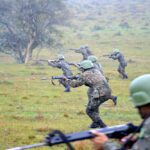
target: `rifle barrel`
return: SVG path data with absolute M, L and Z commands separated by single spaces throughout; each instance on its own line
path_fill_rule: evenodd
M 20 147 L 18 147 L 7 149 L 8 150 L 21 150 L 33 148 L 37 147 L 46 146 L 47 146 L 47 143 L 38 143 L 36 144 L 28 145 Z

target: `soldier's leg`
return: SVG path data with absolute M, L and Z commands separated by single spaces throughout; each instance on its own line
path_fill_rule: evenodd
M 60 79 L 59 81 L 60 85 L 61 83 L 65 88 L 64 92 L 70 92 L 70 85 L 67 83 L 66 82 L 64 79 Z
M 93 122 L 90 127 L 93 128 L 102 127 L 106 127 L 105 123 L 103 122 L 99 115 L 99 107 L 101 103 L 100 99 L 93 99 L 92 96 L 89 100 L 86 110 L 87 115 L 91 118 Z
M 120 73 L 121 74 L 123 79 L 127 79 L 128 77 L 126 73 L 125 72 L 125 66 L 121 66 L 121 64 L 118 69 L 118 73 L 119 71 Z
M 123 78 L 126 79 L 128 78 L 128 76 L 126 72 L 125 71 L 125 66 L 123 66 L 122 69 Z
M 123 78 L 122 69 L 121 65 L 119 65 L 118 70 L 117 70 L 121 76 L 121 78 Z

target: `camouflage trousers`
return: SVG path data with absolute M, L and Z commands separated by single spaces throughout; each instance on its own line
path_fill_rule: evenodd
M 59 83 L 62 84 L 65 88 L 65 90 L 70 90 L 70 85 L 65 81 L 67 80 L 61 79 L 60 78 Z
M 110 98 L 108 98 L 110 95 L 107 97 L 108 96 L 103 96 L 96 99 L 94 97 L 93 99 L 92 92 L 89 88 L 88 95 L 88 103 L 86 108 L 86 112 L 89 117 L 90 117 L 93 122 L 99 122 L 97 121 L 102 120 L 99 115 L 99 106 Z
M 118 70 L 119 74 L 121 75 L 123 79 L 128 78 L 127 73 L 126 75 L 125 68 L 127 66 L 121 65 L 119 65 Z

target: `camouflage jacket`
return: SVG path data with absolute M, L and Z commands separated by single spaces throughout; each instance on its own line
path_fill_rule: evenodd
M 144 123 L 142 128 L 141 128 L 138 140 L 136 141 L 130 150 L 150 150 L 150 117 L 146 119 Z M 103 146 L 103 150 L 119 150 L 119 149 L 116 144 L 117 143 L 111 142 L 106 142 Z
M 70 70 L 70 65 L 72 65 L 72 62 L 71 64 L 68 62 L 64 60 L 60 60 L 58 61 L 54 62 L 56 61 L 52 62 L 48 62 L 48 66 L 49 65 L 53 67 L 57 67 L 56 68 L 62 69 L 63 73 L 65 76 L 69 76 L 73 75 L 71 69 Z
M 127 66 L 127 62 L 126 62 L 123 54 L 119 52 L 117 53 L 112 53 L 110 57 L 111 58 L 115 60 L 117 59 L 119 63 L 123 66 Z
M 103 74 L 103 72 L 101 64 L 97 62 L 92 63 L 94 64 L 94 68 L 97 69 Z
M 107 95 L 111 93 L 111 89 L 110 89 L 106 79 L 105 78 L 100 71 L 94 68 L 90 69 L 89 69 L 83 72 L 78 79 L 74 80 L 69 80 L 69 82 L 70 86 L 75 87 L 73 88 L 78 87 L 84 85 L 89 87 L 93 92 L 97 91 L 99 95 L 100 96 L 98 97 Z

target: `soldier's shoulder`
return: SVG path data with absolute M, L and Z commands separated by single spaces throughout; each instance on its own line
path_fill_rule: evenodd
M 147 125 L 145 126 L 149 125 L 150 127 L 150 117 L 148 117 L 145 121 L 144 125 Z

